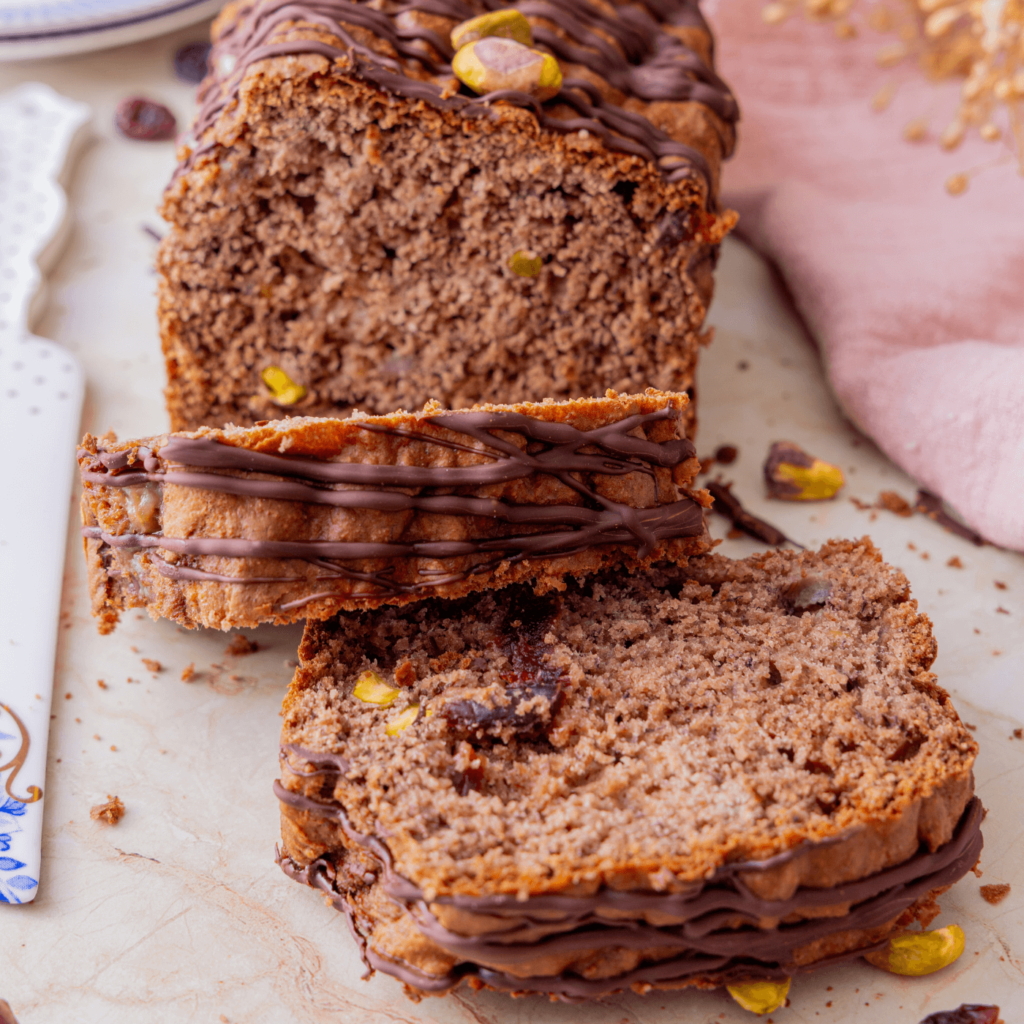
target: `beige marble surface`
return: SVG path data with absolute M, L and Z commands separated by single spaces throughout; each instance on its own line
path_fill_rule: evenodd
M 722 994 L 621 995 L 584 1007 L 469 993 L 413 1004 L 389 977 L 360 981 L 363 971 L 343 921 L 312 893 L 286 880 L 272 862 L 278 812 L 269 786 L 276 773 L 278 709 L 300 633 L 299 628 L 257 630 L 260 652 L 240 658 L 226 655 L 227 634 L 192 633 L 131 614 L 111 637 L 98 637 L 88 613 L 79 540 L 70 537 L 50 748 L 41 894 L 27 907 L 0 907 L 0 992 L 25 1024 L 103 1024 L 375 1022 L 657 1024 L 754 1020 Z M 926 1014 L 967 1002 L 998 1002 L 1008 1023 L 1024 1020 L 1024 871 L 1021 866 L 1024 742 L 1010 736 L 1024 721 L 1024 558 L 987 547 L 978 549 L 923 519 L 857 511 L 849 497 L 870 501 L 884 488 L 913 497 L 913 484 L 845 423 L 825 386 L 817 358 L 767 266 L 738 242 L 724 247 L 713 319 L 719 333 L 701 368 L 699 450 L 735 443 L 741 456 L 728 472 L 751 507 L 809 546 L 832 536 L 871 534 L 889 559 L 908 572 L 921 605 L 934 618 L 941 651 L 935 669 L 983 746 L 977 765 L 978 788 L 989 809 L 983 881 L 1012 883 L 1011 896 L 995 908 L 981 900 L 978 880 L 970 875 L 945 896 L 943 922 L 959 922 L 967 932 L 967 952 L 954 967 L 928 979 L 899 979 L 859 964 L 795 980 L 790 1007 L 772 1016 L 776 1020 L 915 1023 Z M 0 89 L 38 79 L 95 108 L 95 130 L 70 183 L 72 228 L 67 250 L 51 278 L 50 303 L 35 330 L 75 351 L 88 375 L 84 429 L 134 435 L 163 430 L 162 371 L 154 317 L 153 243 L 140 226 L 161 226 L 153 209 L 174 162 L 170 143 L 133 143 L 115 136 L 110 119 L 117 100 L 138 91 L 167 104 L 185 121 L 191 112 L 191 89 L 174 81 L 169 63 L 176 45 L 202 35 L 198 29 L 115 51 L 20 65 L 0 65 Z M 791 439 L 847 471 L 848 485 L 839 501 L 791 507 L 763 499 L 758 470 L 769 443 Z M 89 808 L 110 793 L 122 797 L 128 812 L 115 829 L 89 820 Z M 739 555 L 756 549 L 755 542 L 737 539 L 722 549 Z M 190 662 L 200 674 L 189 684 L 179 678 Z M 163 670 L 150 672 L 141 659 L 158 659 Z M 31 515 L 31 488 L 22 497 Z M 955 554 L 964 568 L 946 566 Z

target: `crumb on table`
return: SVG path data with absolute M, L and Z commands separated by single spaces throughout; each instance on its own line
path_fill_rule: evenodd
M 158 660 L 147 658 L 143 658 L 142 661 L 147 670 L 153 673 L 158 673 L 163 671 L 163 666 Z
M 1006 883 L 994 883 L 980 886 L 980 892 L 983 899 L 990 904 L 996 905 L 1003 901 L 1009 894 L 1011 890 L 1011 886 Z
M 241 656 L 253 653 L 259 650 L 259 644 L 242 634 L 237 634 L 232 639 L 229 645 L 225 650 L 225 654 L 233 656 Z
M 195 668 L 194 662 L 186 666 L 182 671 L 181 676 L 181 680 L 187 682 L 191 681 L 197 675 Z
M 109 825 L 116 825 L 125 814 L 125 806 L 119 797 L 108 794 L 108 799 L 106 803 L 95 805 L 90 810 L 90 819 L 95 820 L 100 820 Z

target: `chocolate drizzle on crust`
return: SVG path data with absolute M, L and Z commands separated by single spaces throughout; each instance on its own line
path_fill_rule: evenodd
M 196 146 L 179 173 L 218 144 L 205 135 L 236 98 L 247 68 L 261 60 L 285 55 L 318 54 L 339 63 L 341 71 L 352 73 L 387 92 L 467 116 L 495 116 L 494 104 L 503 103 L 533 109 L 541 127 L 562 133 L 585 130 L 601 139 L 605 147 L 655 161 L 669 182 L 697 175 L 710 193 L 710 168 L 700 151 L 675 140 L 644 117 L 606 100 L 589 80 L 567 77 L 559 94 L 542 105 L 523 91 L 499 90 L 478 97 L 467 91 L 450 96 L 452 48 L 448 39 L 424 25 L 399 23 L 400 15 L 418 11 L 458 23 L 480 13 L 459 0 L 414 0 L 387 13 L 351 0 L 265 0 L 246 8 L 216 41 L 210 59 L 211 68 L 229 68 L 222 77 L 211 77 L 200 91 L 201 108 L 193 128 Z M 727 86 L 692 48 L 662 26 L 706 28 L 695 0 L 650 0 L 616 6 L 614 14 L 585 0 L 526 0 L 515 5 L 524 15 L 556 26 L 558 33 L 540 24 L 533 27 L 535 43 L 566 62 L 587 68 L 625 96 L 649 102 L 686 101 L 704 104 L 729 126 L 738 121 L 738 106 Z M 358 41 L 352 29 L 371 33 L 397 58 L 389 57 Z M 298 27 L 322 37 L 272 41 L 284 31 L 292 32 Z M 483 0 L 486 10 L 499 10 L 507 5 L 500 0 Z M 567 106 L 578 116 L 565 116 Z
M 837 932 L 875 928 L 889 924 L 918 900 L 962 877 L 977 861 L 982 848 L 981 823 L 985 812 L 976 796 L 968 803 L 950 841 L 933 853 L 923 848 L 910 859 L 867 878 L 825 889 L 800 888 L 786 900 L 762 900 L 741 882 L 742 873 L 768 869 L 806 853 L 807 843 L 766 860 L 725 864 L 710 878 L 678 893 L 600 891 L 591 896 L 538 895 L 522 900 L 514 896 L 437 896 L 428 901 L 416 885 L 398 874 L 385 841 L 356 831 L 340 804 L 312 800 L 275 783 L 275 794 L 287 807 L 338 822 L 348 839 L 369 852 L 380 863 L 383 892 L 405 908 L 426 938 L 464 961 L 444 976 L 432 976 L 378 954 L 359 936 L 366 963 L 424 991 L 446 991 L 471 974 L 495 988 L 550 993 L 572 999 L 595 997 L 639 982 L 674 981 L 698 974 L 740 978 L 782 977 L 799 969 L 792 961 L 795 950 Z M 566 972 L 549 977 L 521 977 L 495 968 L 531 961 L 541 954 L 596 949 L 679 949 L 676 955 L 611 978 L 590 981 Z M 445 928 L 430 909 L 436 903 L 503 918 L 508 926 L 492 934 L 466 936 Z M 278 862 L 290 877 L 323 890 L 353 922 L 346 899 L 333 888 L 333 864 L 320 858 L 303 869 L 279 854 Z M 759 919 L 783 919 L 797 911 L 850 904 L 849 912 L 841 916 L 813 917 L 772 928 L 757 927 Z M 324 756 L 292 745 L 281 751 L 290 769 L 292 755 L 311 760 L 317 774 L 328 769 Z M 548 929 L 560 913 L 559 930 L 536 941 L 516 941 L 542 920 Z M 680 924 L 653 927 L 640 918 L 647 911 L 680 919 Z M 868 950 L 861 948 L 840 958 L 855 957 Z M 601 911 L 614 911 L 614 924 Z
M 287 583 L 345 578 L 368 581 L 386 593 L 419 593 L 490 570 L 502 562 L 564 556 L 607 544 L 636 546 L 638 558 L 647 558 L 663 540 L 700 536 L 704 531 L 703 508 L 690 497 L 641 509 L 605 497 L 586 482 L 589 474 L 614 478 L 640 472 L 657 482 L 656 469 L 669 470 L 695 457 L 693 443 L 680 437 L 658 443 L 629 433 L 652 423 L 679 418 L 677 409 L 665 408 L 587 430 L 511 412 L 472 412 L 434 416 L 425 422 L 468 439 L 467 443 L 372 422 L 355 422 L 359 428 L 473 454 L 481 459 L 476 465 L 442 466 L 333 461 L 264 453 L 204 438 L 171 437 L 162 444 L 114 452 L 80 450 L 83 484 L 121 488 L 155 484 L 180 486 L 237 495 L 384 512 L 412 511 L 511 524 L 509 533 L 448 540 L 388 541 L 172 537 L 156 532 L 111 534 L 96 524 L 82 527 L 84 537 L 121 550 L 150 550 L 154 569 L 167 578 L 222 583 Z M 293 560 L 313 566 L 315 575 L 268 577 L 225 574 L 166 561 L 158 550 L 185 556 Z M 454 492 L 503 484 L 539 475 L 551 476 L 579 495 L 585 504 L 529 504 Z M 470 557 L 470 566 L 420 568 L 415 582 L 399 583 L 389 579 L 389 570 L 338 564 L 371 559 L 445 560 Z M 332 594 L 326 590 L 279 606 L 283 612 Z M 433 493 L 408 493 L 424 487 Z

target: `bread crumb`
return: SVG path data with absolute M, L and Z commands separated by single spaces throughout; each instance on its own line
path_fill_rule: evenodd
M 963 564 L 958 556 L 952 556 L 947 562 L 946 564 L 948 567 L 959 568 L 963 568 Z
M 980 894 L 985 901 L 992 905 L 996 905 L 1003 901 L 1009 894 L 1011 890 L 1011 886 L 1006 883 L 995 883 L 980 886 Z
M 186 666 L 181 673 L 181 680 L 185 682 L 191 681 L 196 675 L 194 662 Z
M 146 658 L 143 658 L 142 661 L 147 670 L 153 673 L 158 673 L 163 671 L 163 666 L 158 660 Z
M 237 634 L 232 639 L 225 651 L 225 655 L 236 656 L 244 656 L 255 652 L 260 649 L 258 644 L 247 637 L 243 634 Z
M 896 492 L 892 491 L 884 491 L 879 494 L 876 504 L 876 507 L 890 511 L 902 517 L 911 517 L 914 513 L 914 508 Z
M 93 806 L 90 810 L 90 819 L 95 820 L 101 820 L 108 825 L 116 825 L 124 815 L 125 809 L 123 802 L 119 797 L 108 794 L 108 799 L 106 803 Z

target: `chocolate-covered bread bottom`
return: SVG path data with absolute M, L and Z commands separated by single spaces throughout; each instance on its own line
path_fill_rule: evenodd
M 288 791 L 278 784 L 275 790 L 288 815 L 324 817 L 342 826 L 347 848 L 301 867 L 285 854 L 277 861 L 288 876 L 323 891 L 347 918 L 368 967 L 390 974 L 421 993 L 443 994 L 465 980 L 502 991 L 543 993 L 566 1000 L 587 999 L 627 988 L 718 985 L 741 979 L 779 978 L 862 955 L 931 907 L 934 897 L 975 866 L 982 848 L 982 806 L 976 797 L 970 800 L 949 842 L 933 852 L 924 847 L 906 861 L 863 879 L 827 888 L 801 888 L 785 899 L 761 900 L 741 881 L 741 873 L 768 869 L 807 852 L 806 844 L 767 860 L 724 865 L 709 879 L 680 892 L 601 890 L 590 896 L 439 896 L 429 901 L 418 887 L 395 871 L 385 842 L 355 831 L 340 805 L 320 802 Z M 412 943 L 419 965 L 398 956 L 386 933 L 407 935 L 411 923 L 423 941 Z M 493 931 L 465 935 L 441 923 L 455 912 L 474 922 L 490 921 Z M 381 905 L 399 929 L 383 927 L 384 941 L 376 935 Z M 588 977 L 560 965 L 588 962 Z M 449 966 L 435 974 L 422 968 L 424 960 Z M 624 961 L 630 966 L 616 973 L 613 966 Z

